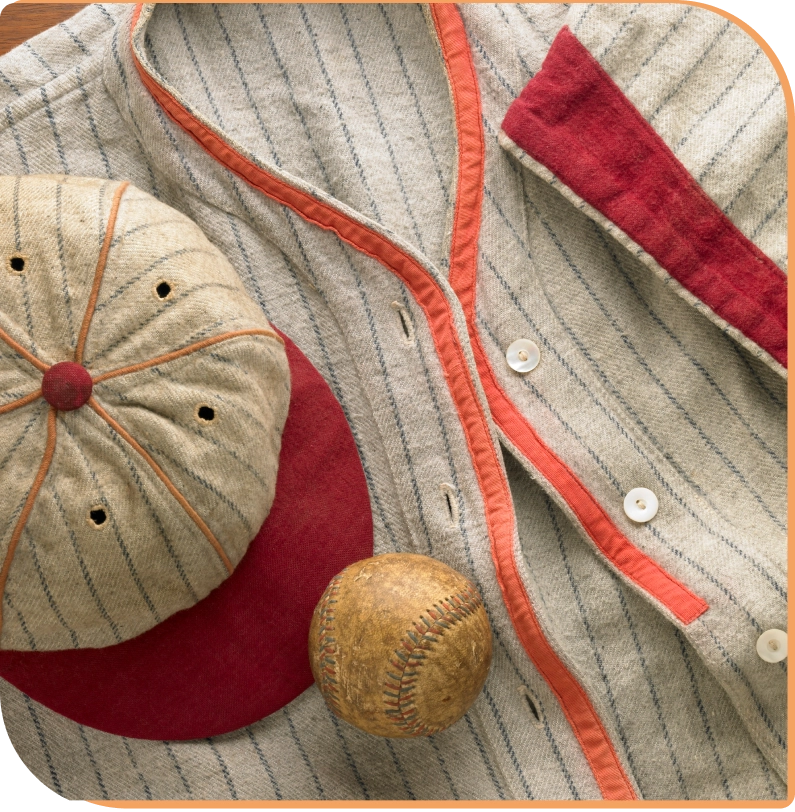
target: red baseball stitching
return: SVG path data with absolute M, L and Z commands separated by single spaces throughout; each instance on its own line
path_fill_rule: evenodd
M 403 638 L 390 663 L 394 671 L 388 671 L 384 691 L 384 699 L 387 717 L 400 729 L 411 736 L 431 735 L 446 728 L 426 725 L 418 717 L 418 710 L 414 702 L 414 689 L 418 680 L 418 670 L 441 637 L 455 624 L 460 622 L 482 608 L 482 601 L 474 586 L 468 582 L 462 592 L 443 599 L 425 614 Z
M 340 715 L 338 695 L 337 668 L 336 656 L 337 652 L 337 644 L 334 635 L 334 623 L 333 604 L 336 604 L 341 582 L 346 570 L 344 570 L 332 579 L 321 598 L 320 607 L 318 637 L 318 657 L 319 685 L 321 693 L 329 707 L 338 715 Z

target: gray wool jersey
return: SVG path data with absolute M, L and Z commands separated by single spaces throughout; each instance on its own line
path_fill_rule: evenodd
M 416 5 L 160 5 L 144 8 L 134 27 L 132 6 L 94 6 L 0 58 L 0 174 L 76 175 L 127 181 L 188 216 L 227 258 L 265 317 L 291 337 L 325 379 L 346 414 L 370 493 L 376 553 L 403 551 L 432 555 L 467 575 L 482 594 L 494 632 L 494 660 L 486 685 L 469 713 L 449 730 L 424 739 L 372 738 L 334 717 L 314 686 L 280 711 L 242 730 L 198 741 L 139 741 L 80 726 L 0 681 L 0 700 L 7 731 L 22 760 L 43 783 L 66 798 L 156 800 L 588 800 L 614 796 L 617 774 L 627 799 L 780 800 L 786 798 L 787 666 L 760 660 L 755 645 L 763 631 L 786 628 L 786 379 L 759 347 L 729 327 L 500 129 L 508 108 L 538 72 L 563 26 L 570 30 L 731 223 L 782 270 L 786 271 L 786 103 L 775 69 L 753 40 L 724 17 L 681 4 L 463 5 L 458 9 L 480 98 L 485 165 L 472 319 L 451 265 L 460 143 L 449 73 L 431 11 Z M 143 84 L 142 77 L 171 93 L 178 104 L 249 162 L 402 250 L 423 276 L 463 354 L 453 370 L 436 342 L 440 328 L 412 284 L 382 262 L 231 173 L 172 120 Z M 709 608 L 686 620 L 629 575 L 587 526 L 546 465 L 531 457 L 502 416 L 503 402 L 511 404 L 599 507 L 611 529 Z M 497 543 L 491 492 L 482 483 L 469 425 L 449 384 L 453 373 L 470 379 L 469 413 L 483 416 L 481 441 L 496 458 L 493 476 L 504 485 L 503 541 Z M 660 512 L 647 523 L 632 522 L 623 511 L 624 495 L 639 486 L 657 494 Z M 530 339 L 540 348 L 540 364 L 528 375 L 515 372 L 505 358 L 516 339 Z M 537 648 L 526 646 L 529 622 L 517 614 L 516 589 L 534 612 Z M 581 732 L 583 702 L 592 709 L 598 745 Z M 514 591 L 505 594 L 501 555 L 513 562 Z M 570 676 L 577 698 L 561 687 L 559 668 Z M 51 605 L 63 600 L 55 572 L 52 577 Z M 612 751 L 613 771 L 599 758 Z M 0 477 L 9 462 L 0 448 Z

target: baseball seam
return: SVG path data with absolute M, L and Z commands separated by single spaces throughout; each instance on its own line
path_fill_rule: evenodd
M 338 693 L 339 689 L 337 678 L 337 663 L 336 658 L 337 646 L 334 634 L 334 609 L 332 605 L 336 604 L 340 586 L 345 570 L 331 580 L 321 599 L 318 634 L 318 681 L 321 693 L 329 707 L 339 716 L 340 712 Z
M 387 672 L 384 691 L 385 714 L 402 731 L 411 736 L 433 735 L 447 727 L 426 725 L 418 716 L 419 711 L 415 703 L 415 690 L 419 677 L 419 669 L 442 636 L 454 625 L 461 622 L 482 608 L 482 600 L 473 585 L 469 584 L 460 592 L 442 600 L 420 617 L 413 630 L 407 631 L 390 662 L 392 670 Z

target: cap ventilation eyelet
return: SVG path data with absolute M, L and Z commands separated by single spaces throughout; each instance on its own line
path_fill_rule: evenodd
M 87 518 L 89 525 L 96 529 L 101 529 L 105 527 L 107 523 L 107 514 L 105 509 L 101 506 L 93 506 L 88 512 Z
M 211 407 L 205 404 L 200 404 L 197 408 L 195 414 L 198 420 L 203 423 L 210 423 L 214 421 L 216 416 L 215 410 Z
M 158 299 L 163 300 L 170 298 L 173 292 L 171 284 L 165 280 L 162 280 L 157 283 L 153 289 L 155 295 Z
M 18 274 L 24 273 L 26 264 L 26 257 L 19 255 L 13 255 L 8 258 L 8 268 L 11 273 Z

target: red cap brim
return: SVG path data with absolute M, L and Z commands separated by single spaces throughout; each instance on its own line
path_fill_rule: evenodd
M 114 734 L 143 739 L 178 740 L 211 737 L 244 727 L 280 709 L 313 684 L 306 647 L 312 612 L 330 579 L 349 564 L 373 554 L 372 517 L 368 491 L 357 449 L 341 407 L 318 371 L 285 335 L 292 387 L 289 412 L 283 434 L 275 498 L 269 515 L 234 573 L 200 603 L 175 615 L 134 639 L 107 648 L 48 652 L 0 651 L 0 676 L 43 705 L 79 723 Z

